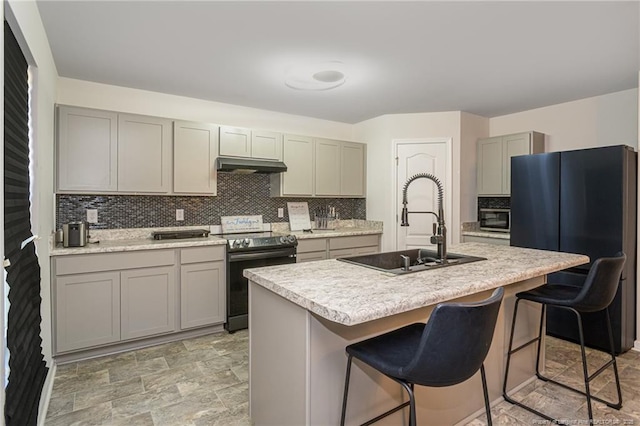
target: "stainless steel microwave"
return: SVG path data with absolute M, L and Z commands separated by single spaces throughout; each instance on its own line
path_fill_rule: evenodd
M 480 229 L 486 231 L 510 232 L 510 209 L 487 209 L 481 208 L 479 211 L 479 215 Z

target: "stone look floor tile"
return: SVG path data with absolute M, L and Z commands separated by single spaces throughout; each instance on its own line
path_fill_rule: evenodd
M 80 392 L 76 392 L 75 397 L 74 410 L 78 410 L 102 403 L 125 397 L 134 394 L 139 394 L 143 392 L 142 381 L 140 377 L 133 377 L 135 378 L 122 382 L 109 384 Z
M 243 330 L 233 334 L 219 333 L 110 356 L 57 366 L 53 390 L 45 422 L 45 426 L 93 425 L 136 426 L 245 426 L 252 425 L 248 415 L 248 332 Z M 617 357 L 623 393 L 623 408 L 619 411 L 597 402 L 593 404 L 594 418 L 602 424 L 631 424 L 640 426 L 640 353 L 629 352 Z M 549 383 L 536 380 L 524 387 L 513 395 L 517 400 L 525 400 L 543 411 L 576 422 L 585 421 L 587 417 L 586 400 L 581 395 L 572 393 Z M 569 380 L 569 384 L 580 385 L 582 371 L 579 346 L 553 338 L 547 338 L 546 374 L 550 377 Z M 524 426 L 549 424 L 527 411 L 503 401 L 492 407 L 493 425 Z M 598 396 L 607 399 L 615 398 L 613 374 L 608 371 L 591 383 Z M 607 354 L 590 349 L 586 353 L 590 374 L 605 361 Z M 488 423 L 483 413 L 467 424 L 471 426 L 483 426 Z

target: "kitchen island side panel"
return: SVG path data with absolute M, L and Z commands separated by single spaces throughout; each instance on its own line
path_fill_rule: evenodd
M 349 344 L 416 322 L 426 322 L 434 306 L 429 306 L 352 326 L 345 326 L 319 317 L 250 281 L 250 413 L 255 425 L 283 424 L 320 425 L 339 424 L 347 357 L 344 348 Z M 440 388 L 416 387 L 416 395 L 418 419 L 429 419 L 437 424 L 454 424 L 484 411 L 479 372 L 467 381 L 455 386 Z M 356 360 L 352 369 L 346 425 L 360 424 L 407 399 L 399 385 Z M 485 363 L 491 401 L 497 401 L 500 397 L 515 293 L 541 285 L 545 281 L 543 276 L 507 286 L 491 349 Z M 535 361 L 535 346 L 518 354 L 512 365 L 509 388 L 513 388 L 533 377 Z M 516 344 L 529 340 L 537 331 L 540 311 L 538 306 L 522 306 L 517 326 Z M 380 425 L 394 425 L 406 423 L 407 409 L 379 421 Z M 457 301 L 476 301 L 490 296 L 490 290 L 454 300 Z M 288 376 L 283 379 L 278 372 L 287 370 Z M 304 407 L 306 414 L 299 412 Z

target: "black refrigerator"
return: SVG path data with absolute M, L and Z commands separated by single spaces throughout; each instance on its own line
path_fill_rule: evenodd
M 630 146 L 615 146 L 513 157 L 511 161 L 511 245 L 515 246 L 584 254 L 592 260 L 625 251 L 627 259 L 616 296 L 610 308 L 616 354 L 624 352 L 633 347 L 635 336 L 636 272 L 636 191 L 637 155 Z M 547 334 L 578 343 L 578 331 L 574 313 L 556 308 L 549 308 L 547 316 Z M 603 313 L 583 314 L 585 342 L 588 346 L 608 351 L 609 347 Z M 548 275 L 548 281 L 579 286 L 583 285 L 591 263 Z

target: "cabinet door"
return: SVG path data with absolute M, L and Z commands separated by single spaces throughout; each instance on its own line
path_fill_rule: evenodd
M 320 252 L 316 252 L 298 253 L 296 256 L 297 260 L 297 264 L 298 263 L 323 260 L 327 259 L 327 255 L 326 251 L 318 251 Z
M 341 146 L 340 181 L 340 195 L 344 196 L 361 197 L 365 197 L 365 184 L 366 180 L 365 167 L 365 144 L 343 142 Z
M 504 172 L 503 173 L 503 195 L 510 195 L 511 157 L 522 155 L 527 155 L 531 153 L 530 142 L 530 133 L 524 133 L 522 134 L 518 134 L 506 136 L 503 137 Z
M 287 172 L 283 173 L 282 195 L 288 195 L 311 196 L 313 192 L 313 160 L 314 154 L 312 138 L 300 136 L 284 135 L 283 157 L 284 161 L 288 168 Z
M 478 140 L 478 176 L 477 174 L 478 195 L 497 195 L 502 194 L 503 176 L 503 150 L 502 137 L 487 138 L 489 139 Z
M 119 272 L 100 273 L 78 274 L 59 277 L 55 278 L 55 329 L 56 353 L 96 346 L 120 341 L 120 276 Z
M 251 132 L 249 129 L 224 126 L 220 126 L 220 147 L 219 151 L 221 156 L 251 157 Z
M 352 248 L 347 248 L 343 249 L 331 250 L 329 254 L 329 258 L 332 259 L 353 256 L 357 254 L 356 249 Z
M 173 192 L 178 193 L 216 195 L 217 185 L 217 173 L 215 163 L 218 151 L 218 126 L 204 123 L 195 123 L 176 121 L 174 125 L 174 140 L 173 149 L 174 153 L 173 164 L 174 168 L 173 183 Z
M 282 161 L 282 134 L 277 132 L 257 131 L 252 131 L 251 136 L 251 156 L 254 158 L 276 160 Z
M 175 331 L 175 266 L 148 268 L 121 271 L 121 334 L 123 340 L 148 336 Z
M 171 188 L 171 121 L 160 118 L 119 114 L 118 119 L 118 190 L 126 192 L 144 192 L 167 193 Z
M 219 260 L 218 262 L 210 262 L 181 265 L 181 321 L 180 328 L 184 329 L 221 323 L 225 322 L 226 302 L 226 286 L 225 263 Z
M 61 106 L 58 110 L 57 159 L 57 189 L 61 191 L 117 191 L 117 114 L 112 112 Z
M 337 141 L 325 139 L 315 139 L 315 189 L 314 194 L 318 196 L 336 196 L 340 195 L 340 174 L 341 169 L 340 165 L 341 147 L 341 143 Z

